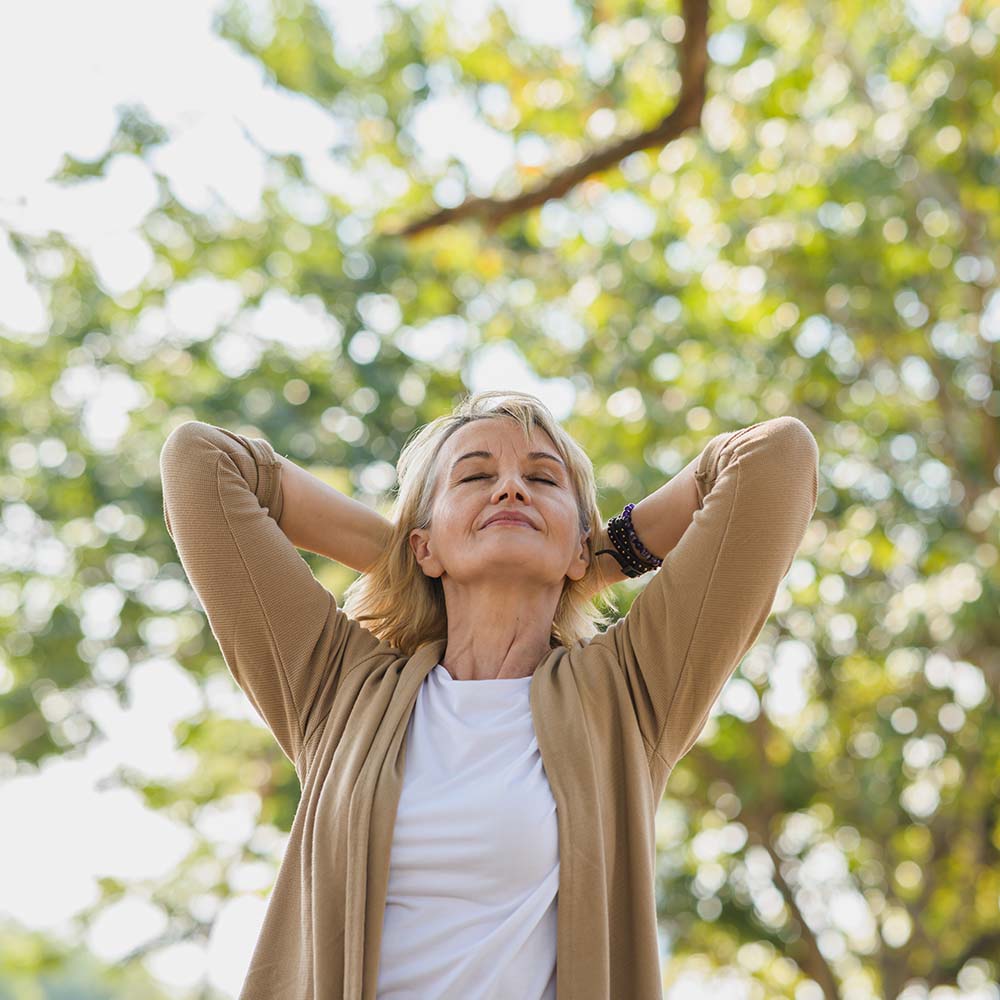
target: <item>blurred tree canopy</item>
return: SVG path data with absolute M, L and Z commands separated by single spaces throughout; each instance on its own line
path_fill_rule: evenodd
M 387 4 L 376 56 L 354 63 L 341 57 L 324 11 L 304 0 L 270 6 L 265 29 L 236 1 L 220 10 L 217 31 L 275 80 L 348 123 L 336 160 L 357 180 L 354 197 L 329 192 L 297 154 L 273 154 L 259 222 L 221 210 L 195 214 L 165 184 L 141 229 L 156 262 L 139 288 L 112 295 L 81 251 L 61 235 L 10 234 L 31 278 L 47 297 L 52 322 L 43 335 L 1 328 L 3 576 L 0 586 L 0 774 L 29 773 L 49 757 L 78 755 L 102 739 L 102 705 L 128 705 L 130 675 L 145 662 L 173 659 L 202 686 L 230 678 L 163 525 L 157 453 L 171 428 L 192 417 L 257 435 L 348 494 L 385 510 L 402 442 L 510 355 L 567 404 L 566 427 L 593 457 L 606 518 L 680 470 L 713 434 L 787 412 L 805 421 L 820 443 L 820 506 L 763 633 L 727 687 L 701 741 L 674 771 L 659 816 L 658 902 L 666 947 L 665 988 L 685 974 L 736 969 L 766 997 L 915 997 L 942 983 L 972 990 L 1000 977 L 1000 290 L 1000 9 L 987 0 L 943 4 L 937 32 L 918 25 L 917 8 L 892 2 L 719 0 L 708 12 L 706 46 L 685 45 L 696 2 L 607 0 L 579 4 L 578 55 L 521 38 L 502 8 L 490 8 L 486 33 L 459 30 L 446 5 Z M 214 906 L 244 890 L 230 880 L 236 863 L 274 863 L 274 841 L 247 841 L 224 865 L 199 827 L 199 845 L 167 877 L 140 887 L 168 917 L 166 932 L 112 968 L 93 970 L 84 950 L 8 924 L 0 937 L 0 997 L 57 996 L 71 967 L 78 997 L 155 995 L 137 982 L 143 957 L 169 942 L 206 940 Z M 260 724 L 207 704 L 175 725 L 176 744 L 196 761 L 187 777 L 158 780 L 123 766 L 115 779 L 153 808 L 191 826 L 210 804 L 259 795 L 258 827 L 287 832 L 300 793 L 293 770 Z M 515 162 L 489 191 L 476 184 L 463 154 L 426 163 L 412 131 L 422 106 L 451 93 L 468 98 L 485 127 L 514 140 Z M 511 200 L 667 121 L 690 84 L 700 114 L 655 145 L 612 158 L 553 197 L 495 217 L 467 207 L 477 199 Z M 118 156 L 148 156 L 167 136 L 142 107 L 125 107 L 109 150 L 94 163 L 67 158 L 60 177 L 68 185 L 102 174 Z M 170 322 L 169 296 L 219 283 L 236 291 L 238 308 L 203 330 Z M 108 448 L 87 432 L 102 398 L 132 392 L 125 430 Z M 276 342 L 254 330 L 253 315 L 292 302 L 307 307 L 313 321 Z M 79 941 L 100 912 L 135 887 L 107 878 L 100 901 L 73 918 Z M 303 552 L 319 579 L 339 594 L 351 571 Z M 697 93 L 698 66 L 681 53 L 704 53 L 704 93 Z M 625 609 L 636 589 L 619 585 Z

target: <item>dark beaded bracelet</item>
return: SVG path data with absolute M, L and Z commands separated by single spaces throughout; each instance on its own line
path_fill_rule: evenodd
M 601 549 L 596 554 L 611 554 L 618 562 L 627 577 L 635 578 L 650 570 L 661 567 L 663 560 L 652 553 L 640 541 L 632 523 L 631 513 L 636 504 L 628 503 L 620 514 L 607 521 L 608 534 L 616 549 Z

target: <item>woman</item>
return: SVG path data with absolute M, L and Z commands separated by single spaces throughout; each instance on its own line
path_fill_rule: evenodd
M 654 890 L 654 815 L 673 767 L 695 742 L 721 689 L 761 631 L 814 510 L 818 486 L 818 446 L 804 423 L 787 415 L 717 435 L 665 486 L 602 525 L 591 462 L 539 400 L 523 393 L 485 392 L 420 429 L 400 454 L 398 495 L 389 521 L 333 490 L 274 452 L 268 442 L 192 420 L 171 432 L 160 455 L 166 525 L 232 673 L 294 765 L 303 791 L 240 1000 L 389 1000 L 447 998 L 503 1000 L 643 1000 L 662 997 Z M 625 615 L 600 632 L 593 599 L 606 585 L 660 566 Z M 315 578 L 296 547 L 329 555 L 364 574 L 349 586 L 343 609 Z

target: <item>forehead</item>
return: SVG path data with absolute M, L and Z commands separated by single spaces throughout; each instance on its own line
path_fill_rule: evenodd
M 510 417 L 500 417 L 476 420 L 464 425 L 453 433 L 446 444 L 444 459 L 449 461 L 471 450 L 491 451 L 495 456 L 500 449 L 509 449 L 520 452 L 534 450 L 550 452 L 558 457 L 558 451 L 548 434 L 538 426 L 532 426 L 530 436 L 526 445 L 522 427 Z

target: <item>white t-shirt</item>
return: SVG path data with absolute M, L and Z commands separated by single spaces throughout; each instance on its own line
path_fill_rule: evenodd
M 540 757 L 529 700 L 531 677 L 457 682 L 440 662 L 423 682 L 408 728 L 403 786 L 394 828 L 377 989 L 378 1000 L 555 1000 L 556 929 L 559 862 L 556 806 Z

